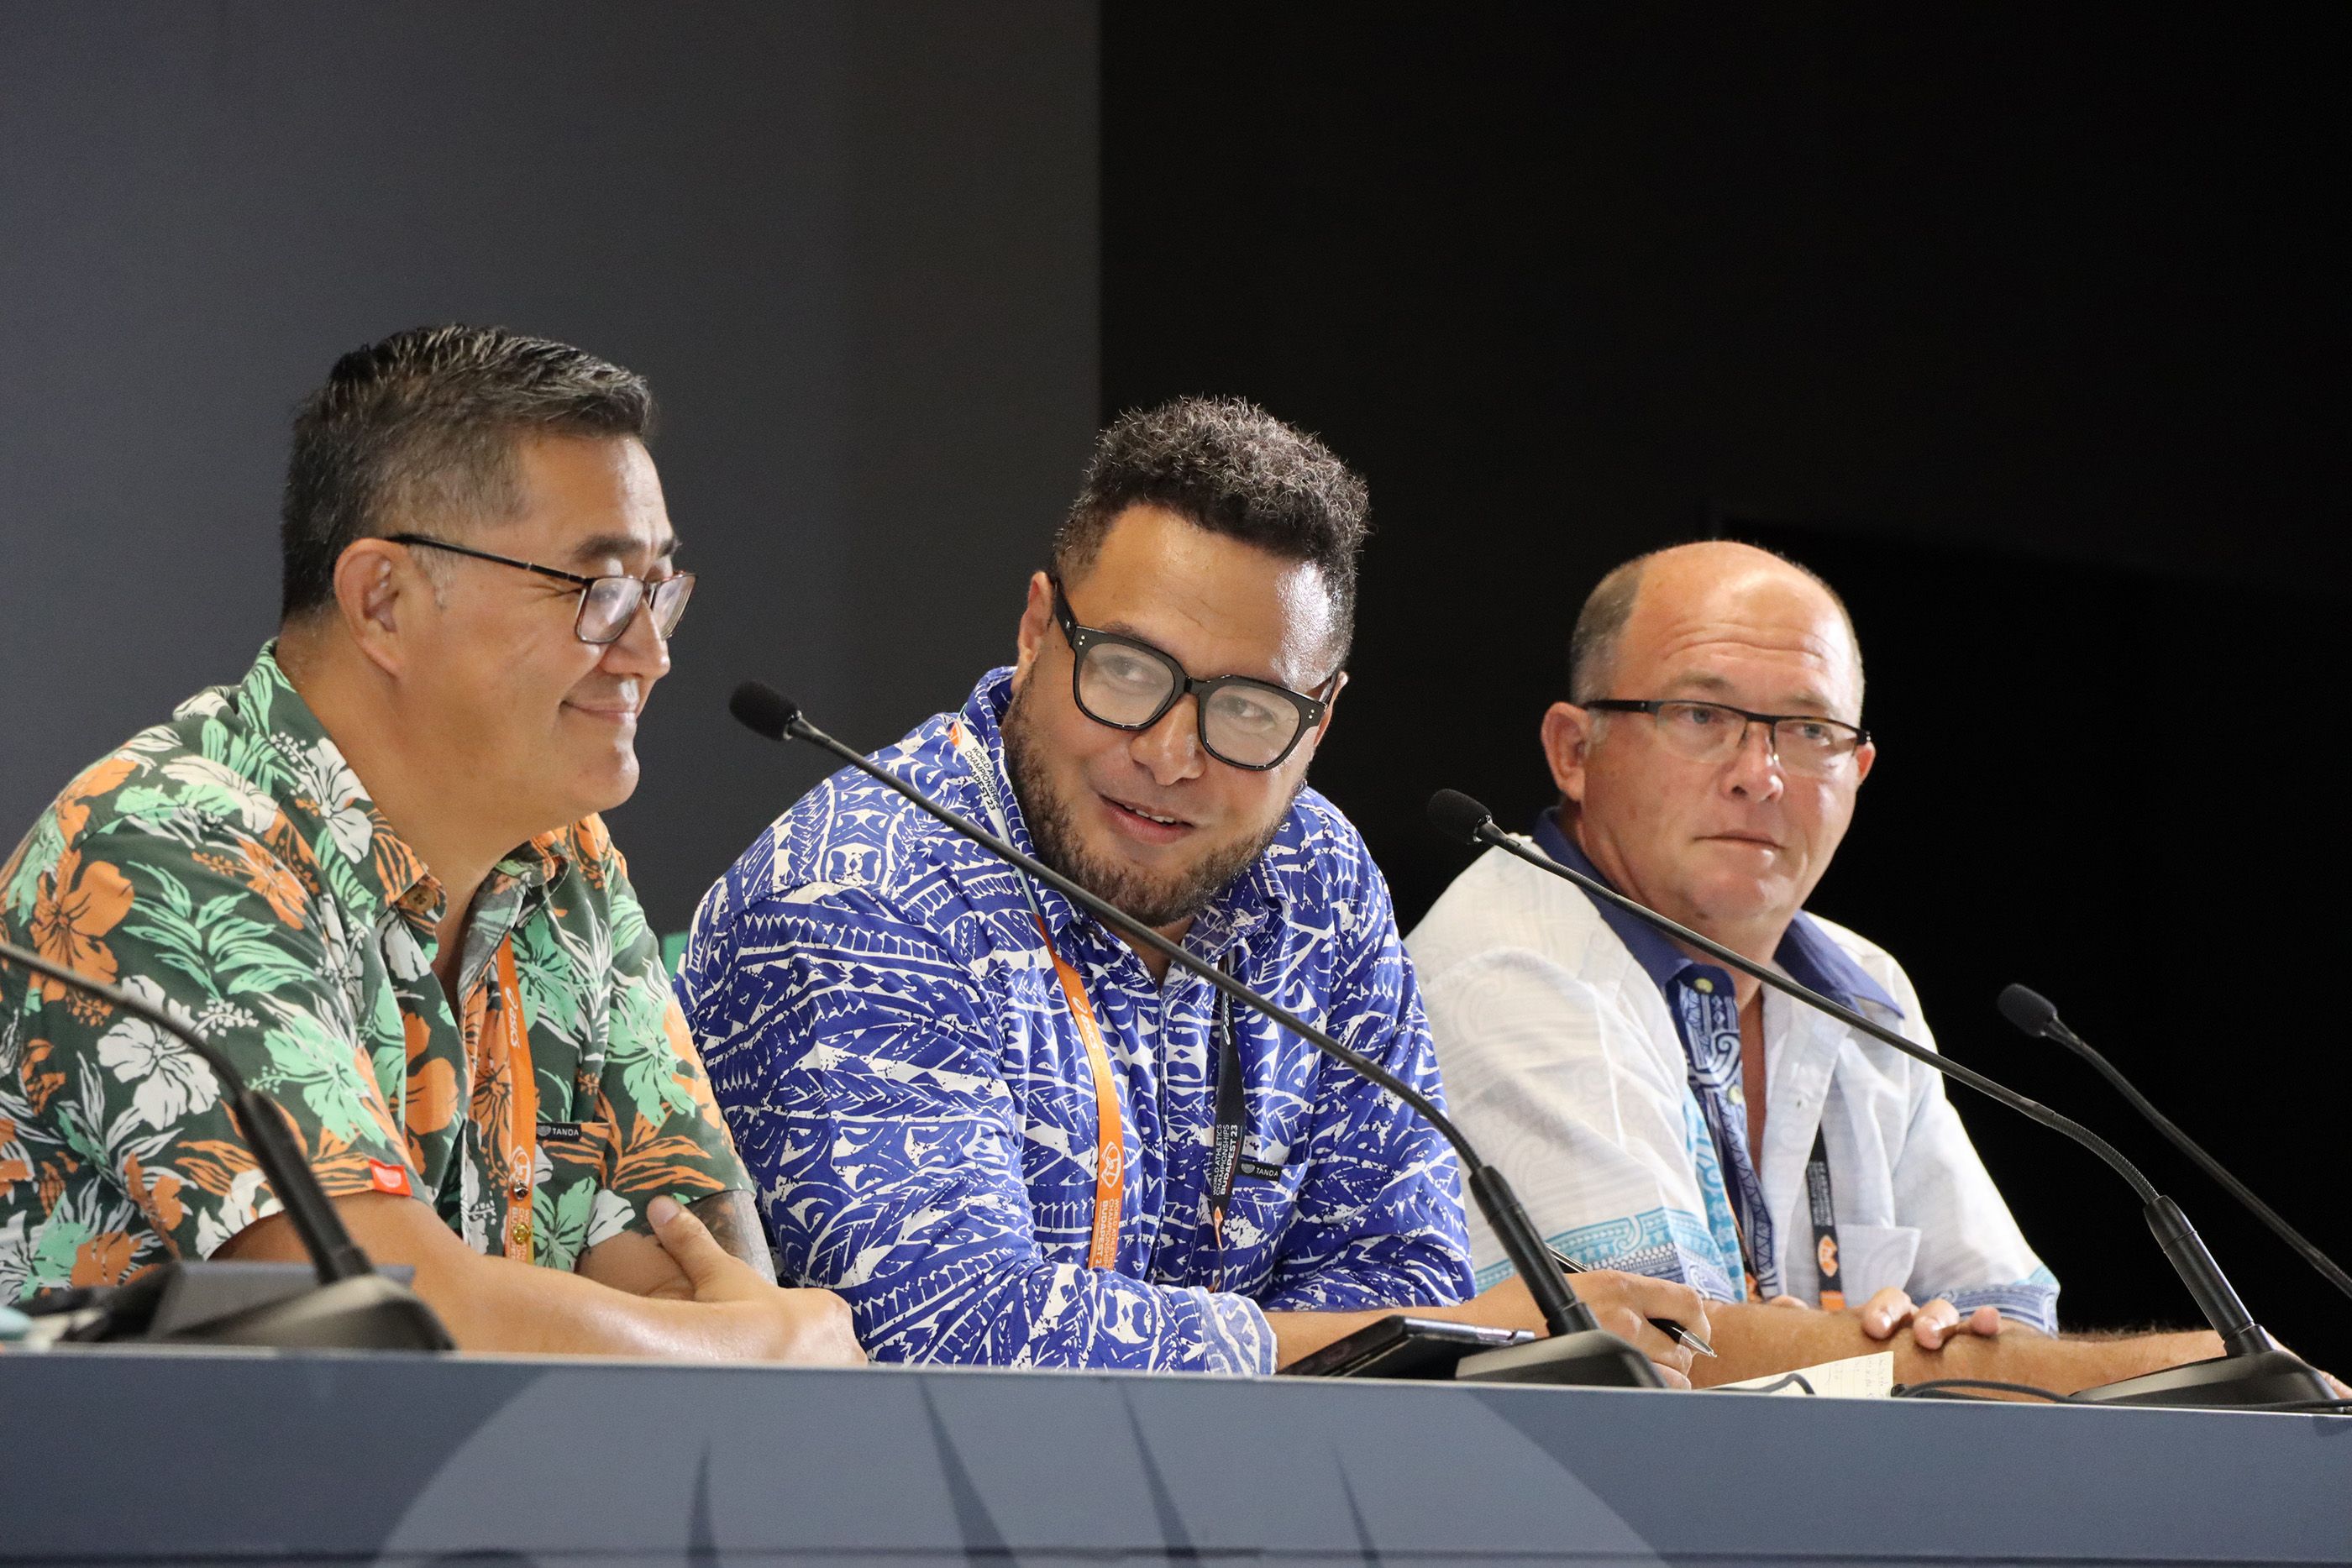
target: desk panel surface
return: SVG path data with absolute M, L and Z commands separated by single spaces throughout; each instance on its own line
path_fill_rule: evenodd
M 0 1356 L 0 1416 L 18 1459 L 0 1469 L 0 1562 L 674 1563 L 2304 1563 L 2352 1561 L 2352 1418 L 1544 1388 L 887 1368 L 817 1371 L 461 1357 L 91 1351 Z

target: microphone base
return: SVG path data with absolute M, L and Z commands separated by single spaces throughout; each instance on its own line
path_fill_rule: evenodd
M 2231 1408 L 2331 1399 L 2335 1392 L 2321 1374 L 2284 1349 L 2268 1349 L 2248 1354 L 2219 1357 L 2186 1364 L 2143 1375 L 2080 1391 L 2073 1396 L 2077 1402 L 2189 1408 Z
M 376 1272 L 320 1285 L 312 1269 L 299 1265 L 184 1261 L 169 1264 L 109 1295 L 96 1322 L 66 1336 L 68 1341 L 230 1345 L 293 1349 L 446 1351 L 456 1347 L 436 1312 L 400 1281 Z
M 1465 1355 L 1454 1366 L 1454 1380 L 1465 1382 L 1536 1384 L 1661 1389 L 1664 1385 L 1652 1362 L 1626 1340 L 1597 1328 Z

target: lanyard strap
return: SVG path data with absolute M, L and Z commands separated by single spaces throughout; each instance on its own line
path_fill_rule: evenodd
M 1079 974 L 1057 951 L 1042 909 L 1026 875 L 1019 875 L 1019 883 L 1070 1010 L 1087 1059 L 1094 1087 L 1097 1115 L 1096 1193 L 1087 1258 L 1088 1268 L 1111 1269 L 1118 1264 L 1126 1172 L 1125 1131 L 1116 1082 L 1104 1037 Z M 950 724 L 950 740 L 977 784 L 992 824 L 999 837 L 1011 843 L 1011 827 L 992 762 L 982 746 L 958 719 Z
M 1832 1191 L 1823 1133 L 1818 1128 L 1806 1169 L 1806 1186 L 1820 1283 L 1818 1306 L 1824 1311 L 1842 1311 L 1845 1305 Z
M 1087 1260 L 1089 1268 L 1108 1269 L 1117 1267 L 1124 1196 L 1125 1158 L 1123 1121 L 1107 1048 L 1094 1010 L 1077 972 L 1055 949 L 1042 916 L 1035 921 L 1067 1001 L 1088 1059 L 1097 1103 L 1097 1161 L 1095 1205 Z
M 1833 1197 L 1823 1132 L 1818 1127 L 1805 1173 L 1807 1197 L 1820 1282 L 1818 1304 L 1822 1311 L 1842 1311 L 1845 1305 Z M 1745 1228 L 1738 1225 L 1736 1212 L 1733 1218 L 1743 1253 L 1743 1270 L 1749 1300 L 1764 1300 L 1759 1278 L 1759 1260 L 1754 1259 Z
M 1221 991 L 1216 994 L 1217 1015 L 1214 1031 L 1217 1051 L 1213 1131 L 1208 1180 L 1208 1196 L 1213 1239 L 1222 1255 L 1223 1224 L 1238 1171 L 1246 1117 L 1245 1102 L 1238 1045 L 1233 1023 L 1230 998 Z M 1228 976 L 1233 972 L 1230 956 L 1224 966 Z
M 1690 1071 L 1690 1088 L 1707 1122 L 1727 1189 L 1727 1197 L 1749 1301 L 1764 1301 L 1768 1285 L 1774 1290 L 1785 1290 L 1785 1272 L 1761 1255 L 1751 1228 L 1765 1234 L 1764 1253 L 1777 1253 L 1769 1239 L 1777 1231 L 1763 1197 L 1760 1165 L 1763 1150 L 1747 1147 L 1741 1114 L 1727 1098 L 1738 1088 L 1744 1030 L 1727 997 L 1718 997 L 1703 978 L 1696 997 L 1685 998 L 1703 1005 L 1684 1009 L 1675 1015 Z M 1822 1126 L 1818 1124 L 1805 1169 L 1807 1205 L 1820 1280 L 1819 1306 L 1825 1311 L 1843 1310 L 1845 1297 L 1843 1286 L 1833 1193 Z M 1703 1031 L 1708 1049 L 1704 1054 L 1695 1036 Z M 1743 1223 L 1743 1206 L 1752 1204 L 1753 1209 Z
M 526 1263 L 533 1261 L 532 1193 L 538 1124 L 538 1093 L 513 956 L 512 932 L 500 942 L 497 961 L 500 1027 L 509 1082 L 509 1211 L 503 1248 L 505 1257 Z

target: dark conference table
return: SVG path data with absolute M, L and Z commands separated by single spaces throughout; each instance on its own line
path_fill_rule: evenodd
M 1550 1560 L 1586 1563 L 2306 1563 L 2352 1560 L 2352 1417 L 1452 1385 L 887 1368 L 824 1371 L 512 1358 L 91 1349 L 0 1354 L 0 1427 L 14 1455 L 0 1471 L 0 1562 L 690 1563 L 1453 1563 Z

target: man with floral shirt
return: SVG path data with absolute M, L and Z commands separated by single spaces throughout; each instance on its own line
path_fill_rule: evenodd
M 651 396 L 638 377 L 566 346 L 496 331 L 445 327 L 406 333 L 345 356 L 298 416 L 286 497 L 284 623 L 239 684 L 204 691 L 70 784 L 0 873 L 0 935 L 185 1018 L 284 1110 L 351 1232 L 377 1262 L 412 1265 L 416 1287 L 466 1348 L 857 1361 L 845 1306 L 827 1291 L 779 1289 L 737 1160 L 622 863 L 598 817 L 635 789 L 635 728 L 690 591 L 645 444 Z M 163 1033 L 60 983 L 0 967 L 0 1304 L 62 1285 L 113 1285 L 173 1257 L 291 1260 L 300 1249 L 204 1065 Z

